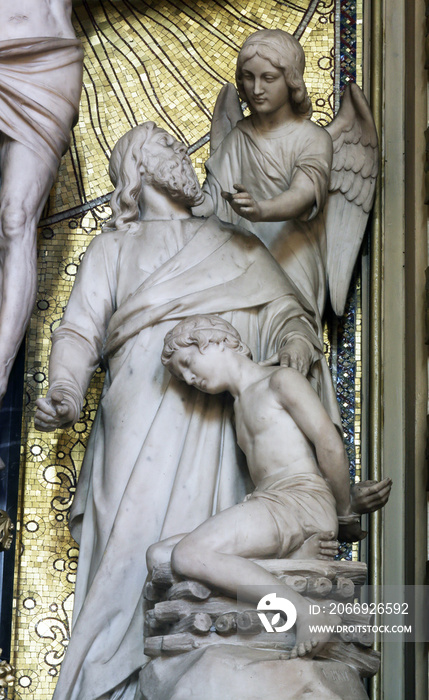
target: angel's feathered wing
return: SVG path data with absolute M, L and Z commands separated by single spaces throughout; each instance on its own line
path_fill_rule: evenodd
M 346 88 L 338 115 L 326 128 L 332 138 L 334 149 L 332 170 L 329 188 L 330 192 L 324 213 L 327 237 L 327 276 L 332 307 L 339 317 L 343 314 L 347 295 L 353 271 L 365 231 L 367 220 L 374 200 L 376 179 L 378 171 L 378 140 L 374 121 L 367 100 L 358 86 L 352 82 Z
M 226 83 L 221 89 L 217 98 L 213 114 L 210 133 L 210 156 L 214 153 L 220 144 L 231 130 L 235 127 L 236 123 L 243 118 L 243 113 L 240 105 L 240 101 L 235 86 L 230 83 Z

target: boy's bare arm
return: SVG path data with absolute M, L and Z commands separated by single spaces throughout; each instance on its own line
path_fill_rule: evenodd
M 295 369 L 288 367 L 283 367 L 273 374 L 270 380 L 270 387 L 274 393 L 279 404 L 290 414 L 294 421 L 317 450 L 318 442 L 326 443 L 325 447 L 329 449 L 332 440 L 336 446 L 340 445 L 343 450 L 343 444 L 336 428 L 315 391 L 305 377 Z
M 318 465 L 323 476 L 328 482 L 332 490 L 337 503 L 337 510 L 339 515 L 345 515 L 351 513 L 350 500 L 350 481 L 347 458 L 342 439 L 316 393 L 302 374 L 291 368 L 281 368 L 271 378 L 270 385 L 281 407 L 286 410 L 300 429 L 315 448 Z

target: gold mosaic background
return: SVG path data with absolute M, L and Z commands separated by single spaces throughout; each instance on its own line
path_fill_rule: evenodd
M 302 43 L 307 55 L 306 81 L 315 109 L 314 119 L 326 124 L 332 118 L 335 27 L 335 2 L 253 0 L 189 2 L 153 0 L 94 1 L 75 3 L 74 23 L 85 50 L 84 84 L 79 122 L 74 131 L 71 148 L 62 162 L 57 183 L 52 191 L 39 234 L 39 294 L 28 335 L 26 398 L 23 432 L 20 497 L 17 531 L 18 541 L 15 582 L 15 603 L 11 661 L 17 670 L 16 686 L 8 695 L 15 699 L 51 700 L 69 636 L 78 552 L 65 524 L 102 382 L 101 373 L 96 374 L 84 407 L 82 419 L 72 430 L 43 435 L 32 428 L 36 398 L 46 392 L 50 334 L 61 318 L 83 252 L 110 213 L 104 202 L 111 188 L 106 169 L 112 146 L 123 133 L 141 121 L 153 120 L 176 135 L 190 147 L 193 163 L 203 181 L 203 164 L 208 154 L 207 138 L 214 102 L 222 83 L 234 80 L 235 56 L 244 39 L 256 29 L 279 27 L 295 33 Z

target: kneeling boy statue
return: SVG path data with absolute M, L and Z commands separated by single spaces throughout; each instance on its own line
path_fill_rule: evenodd
M 358 524 L 359 517 L 352 509 L 347 458 L 341 438 L 317 395 L 303 375 L 291 367 L 262 367 L 251 360 L 249 350 L 234 327 L 218 316 L 202 315 L 182 320 L 166 335 L 162 363 L 178 378 L 206 393 L 213 394 L 229 391 L 233 397 L 237 441 L 246 456 L 249 470 L 255 489 L 244 501 L 211 517 L 189 534 L 153 546 L 148 553 L 149 568 L 157 557 L 157 548 L 172 546 L 171 562 L 173 570 L 183 577 L 199 580 L 234 597 L 241 586 L 279 586 L 279 580 L 251 558 L 286 557 L 333 559 L 337 546 L 338 523 L 342 523 L 344 532 L 353 540 L 364 536 Z M 312 617 L 308 603 L 299 593 L 284 584 L 283 596 L 293 603 L 297 611 L 296 643 L 290 657 L 315 656 L 329 640 L 330 633 L 309 633 L 309 625 L 336 624 L 331 615 Z M 381 481 L 377 490 L 385 490 L 385 484 Z M 372 493 L 374 486 L 370 485 L 364 491 Z

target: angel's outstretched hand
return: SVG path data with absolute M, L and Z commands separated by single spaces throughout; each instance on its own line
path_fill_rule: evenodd
M 43 398 L 39 398 L 36 402 L 37 408 L 34 421 L 36 429 L 45 432 L 52 431 L 60 427 L 70 427 L 75 416 L 75 409 L 73 404 L 63 392 L 57 389 Z
M 241 184 L 234 184 L 234 188 L 238 191 L 233 193 L 222 191 L 222 196 L 231 206 L 238 215 L 250 221 L 256 222 L 261 220 L 262 213 L 259 203 L 255 201 L 251 194 L 248 193 L 245 187 Z
M 297 370 L 305 376 L 307 375 L 313 360 L 313 356 L 309 345 L 304 341 L 296 337 L 290 340 L 276 353 L 266 360 L 259 363 L 262 366 L 269 366 L 279 364 L 284 367 L 291 367 Z
M 371 513 L 381 508 L 387 503 L 390 493 L 392 485 L 392 480 L 388 477 L 380 481 L 371 480 L 359 482 L 351 486 L 350 499 L 351 497 L 351 507 L 353 512 L 361 514 L 367 513 Z

